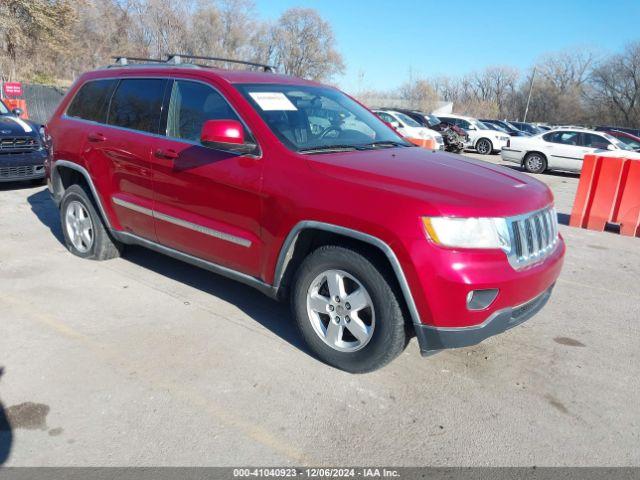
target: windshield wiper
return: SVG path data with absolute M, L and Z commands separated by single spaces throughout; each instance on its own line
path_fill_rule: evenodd
M 297 151 L 302 154 L 319 153 L 325 153 L 340 152 L 357 150 L 361 150 L 360 146 L 350 145 L 327 145 L 304 148 Z
M 379 141 L 375 142 L 372 142 L 368 144 L 362 145 L 362 147 L 372 148 L 372 149 L 376 148 L 380 148 L 403 147 L 410 147 L 414 146 L 413 144 L 407 145 L 407 144 L 395 141 Z

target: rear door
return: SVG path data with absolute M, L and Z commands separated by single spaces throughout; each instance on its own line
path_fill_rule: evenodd
M 252 137 L 246 125 L 220 91 L 212 85 L 196 80 L 175 78 L 170 86 L 165 104 L 167 117 L 163 120 L 162 137 L 156 138 L 153 156 L 154 170 L 156 230 L 159 242 L 172 248 L 253 276 L 258 276 L 261 245 L 260 237 L 261 187 L 263 159 L 255 156 L 232 153 L 203 146 L 200 142 L 200 135 L 204 121 L 229 119 L 241 121 L 245 126 L 245 138 Z
M 110 100 L 107 111 L 106 124 L 92 125 L 88 128 L 84 154 L 89 164 L 99 191 L 103 193 L 103 201 L 114 214 L 119 228 L 125 231 L 150 240 L 156 239 L 153 217 L 153 194 L 151 152 L 154 139 L 158 132 L 161 117 L 163 96 L 168 80 L 160 78 L 125 78 L 120 80 Z
M 549 167 L 573 171 L 581 171 L 584 154 L 590 151 L 581 144 L 580 132 L 570 131 L 564 131 L 560 130 L 544 135 L 543 138 L 548 143 L 546 147 L 548 155 Z

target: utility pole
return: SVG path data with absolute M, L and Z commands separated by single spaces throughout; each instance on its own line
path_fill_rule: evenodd
M 528 97 L 524 114 L 523 122 L 526 122 L 528 112 L 531 98 L 533 85 L 536 72 L 536 68 L 535 65 L 532 74 L 528 96 Z

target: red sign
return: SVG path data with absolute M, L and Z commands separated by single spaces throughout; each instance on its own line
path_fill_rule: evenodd
M 9 97 L 15 97 L 22 96 L 23 94 L 22 84 L 19 82 L 5 82 L 3 85 L 4 94 Z

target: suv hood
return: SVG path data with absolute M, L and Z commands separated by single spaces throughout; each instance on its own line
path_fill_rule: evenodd
M 39 136 L 38 129 L 30 122 L 23 120 L 12 115 L 0 115 L 0 137 L 15 136 L 24 136 L 35 137 Z
M 553 202 L 552 193 L 545 184 L 523 173 L 504 167 L 450 153 L 433 152 L 417 147 L 394 148 L 326 154 L 305 155 L 311 167 L 319 173 L 343 180 L 346 184 L 355 184 L 400 195 L 412 197 L 425 203 L 425 214 L 456 216 L 493 216 L 498 217 L 518 215 L 546 207 Z

